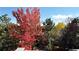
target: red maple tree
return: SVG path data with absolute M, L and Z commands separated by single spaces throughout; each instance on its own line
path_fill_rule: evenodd
M 16 18 L 18 26 L 19 27 L 13 26 L 13 28 L 16 27 L 16 29 L 12 29 L 14 31 L 10 31 L 10 34 L 15 37 L 21 39 L 20 44 L 20 46 L 25 48 L 25 50 L 32 50 L 33 47 L 32 47 L 35 41 L 36 41 L 36 37 L 42 35 L 43 35 L 42 28 L 40 22 L 40 12 L 38 8 L 28 8 L 26 9 L 26 13 L 23 12 L 25 11 L 21 8 L 17 9 L 17 11 L 13 11 L 13 16 Z M 16 30 L 18 27 L 19 29 L 18 30 L 22 31 L 20 32 L 22 33 L 17 33 Z

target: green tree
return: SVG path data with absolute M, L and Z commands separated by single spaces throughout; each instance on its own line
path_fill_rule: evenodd
M 46 38 L 47 36 L 48 42 L 49 43 L 47 47 L 48 47 L 48 50 L 52 50 L 52 47 L 53 43 L 52 45 L 53 38 L 51 37 L 51 33 L 50 33 L 52 29 L 53 29 L 55 24 L 51 19 L 52 18 L 47 18 L 43 24 L 44 25 L 45 33 L 44 31 Z
M 16 50 L 17 49 L 19 40 L 15 39 L 17 38 L 10 37 L 8 30 L 8 25 L 12 24 L 10 22 L 11 19 L 7 16 L 9 15 L 6 14 L 1 16 L 0 17 L 0 51 L 9 51 Z

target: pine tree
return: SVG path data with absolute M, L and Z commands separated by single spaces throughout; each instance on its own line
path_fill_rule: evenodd
M 9 23 L 10 19 L 7 14 L 4 15 L 0 16 L 0 51 L 9 51 L 16 50 L 17 49 L 19 40 L 16 39 L 12 37 L 10 37 L 8 27 L 10 25 L 10 21 Z
M 53 43 L 52 45 L 53 41 L 52 43 L 53 39 L 51 33 L 51 31 L 54 27 L 55 24 L 54 23 L 51 19 L 52 18 L 48 18 L 44 21 L 46 22 L 43 22 L 44 28 L 45 29 L 44 33 L 47 39 L 48 43 L 47 48 L 48 50 L 52 50 L 52 47 Z

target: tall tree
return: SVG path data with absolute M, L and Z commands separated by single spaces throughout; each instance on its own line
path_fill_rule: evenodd
M 44 35 L 43 34 L 40 22 L 40 13 L 38 8 L 28 8 L 27 7 L 26 12 L 25 14 L 22 8 L 20 9 L 16 10 L 18 11 L 13 11 L 13 15 L 16 19 L 17 20 L 17 24 L 19 24 L 18 28 L 19 27 L 21 30 L 21 32 L 23 33 L 19 34 L 18 33 L 14 31 L 13 33 L 12 31 L 12 35 L 21 39 L 20 45 L 26 49 L 24 50 L 32 50 L 34 42 L 36 41 L 36 37 L 40 35 Z
M 78 37 L 79 33 L 78 35 L 79 31 L 79 18 L 75 18 L 71 21 L 72 22 L 68 24 L 64 35 L 62 39 L 62 44 L 64 49 L 66 50 L 75 49 L 79 48 L 79 35 Z
M 53 40 L 50 33 L 52 29 L 53 29 L 55 24 L 54 23 L 51 19 L 52 18 L 48 18 L 44 21 L 46 22 L 43 22 L 44 29 L 44 33 L 46 37 L 48 40 L 48 45 L 47 46 L 48 50 L 52 50 L 52 40 Z

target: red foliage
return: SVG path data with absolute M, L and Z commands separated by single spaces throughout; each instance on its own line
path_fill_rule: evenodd
M 11 33 L 13 36 L 18 38 L 21 39 L 20 45 L 23 47 L 25 47 L 25 50 L 31 50 L 32 48 L 32 46 L 36 40 L 36 36 L 43 35 L 42 28 L 40 24 L 40 13 L 38 8 L 28 8 L 27 7 L 26 12 L 25 14 L 22 8 L 20 9 L 16 10 L 18 11 L 13 11 L 13 15 L 16 19 L 17 20 L 17 24 L 20 24 L 18 25 L 21 30 L 22 34 L 18 34 L 18 33 L 14 31 Z

